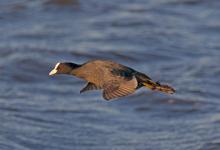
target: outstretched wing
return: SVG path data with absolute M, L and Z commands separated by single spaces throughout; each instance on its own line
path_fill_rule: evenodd
M 135 92 L 137 85 L 138 84 L 136 79 L 134 76 L 131 80 L 123 79 L 115 81 L 112 81 L 105 84 L 103 88 L 104 89 L 103 94 L 103 98 L 107 100 L 109 100 L 120 97 L 128 95 L 133 93 L 134 92 Z
M 82 89 L 80 90 L 80 94 L 81 93 L 91 90 L 97 90 L 101 89 L 101 88 L 90 82 L 88 82 L 86 86 Z

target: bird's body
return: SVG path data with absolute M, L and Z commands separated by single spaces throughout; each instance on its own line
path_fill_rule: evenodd
M 81 93 L 90 90 L 98 90 L 103 89 L 103 97 L 107 100 L 113 99 L 119 97 L 128 95 L 134 93 L 136 89 L 141 88 L 139 87 L 145 86 L 151 89 L 168 93 L 174 93 L 174 89 L 166 85 L 161 85 L 157 82 L 153 82 L 148 76 L 135 70 L 131 68 L 117 63 L 112 61 L 106 60 L 93 60 L 85 63 L 81 65 L 79 65 L 72 63 L 57 63 L 57 64 L 54 69 L 50 72 L 50 75 L 59 74 L 59 73 L 73 75 L 77 77 L 87 81 L 88 82 L 86 86 L 80 91 Z
M 103 60 L 93 60 L 95 61 L 90 61 L 84 64 L 80 67 L 74 70 L 73 70 L 71 74 L 90 82 L 95 84 L 97 86 L 103 88 L 105 84 L 111 84 L 111 82 L 116 82 L 121 83 L 126 82 L 133 77 L 133 76 L 135 72 L 133 69 L 127 67 L 120 64 L 115 63 L 111 61 Z

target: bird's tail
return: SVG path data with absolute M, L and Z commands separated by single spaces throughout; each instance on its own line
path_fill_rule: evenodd
M 158 82 L 155 82 L 151 80 L 147 80 L 142 83 L 145 87 L 146 87 L 152 90 L 156 91 L 160 91 L 166 93 L 171 94 L 175 93 L 175 89 L 170 86 L 166 85 L 163 85 Z

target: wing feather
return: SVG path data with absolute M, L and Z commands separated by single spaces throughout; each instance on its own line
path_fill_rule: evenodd
M 104 99 L 109 100 L 120 97 L 132 94 L 134 92 L 135 92 L 137 85 L 137 81 L 135 77 L 134 76 L 131 80 L 127 81 L 128 80 L 123 80 L 123 82 L 119 81 L 114 82 L 110 83 L 108 83 L 108 84 L 104 86 L 103 97 Z
M 91 90 L 97 90 L 101 89 L 101 88 L 90 82 L 88 82 L 86 86 L 80 90 L 80 94 L 81 93 Z

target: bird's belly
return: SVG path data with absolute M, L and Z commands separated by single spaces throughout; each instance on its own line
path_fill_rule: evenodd
M 105 78 L 105 73 L 104 71 L 100 69 L 95 69 L 97 70 L 86 70 L 77 75 L 78 77 L 87 81 L 93 83 L 98 86 L 101 87 L 103 87 L 104 82 Z

